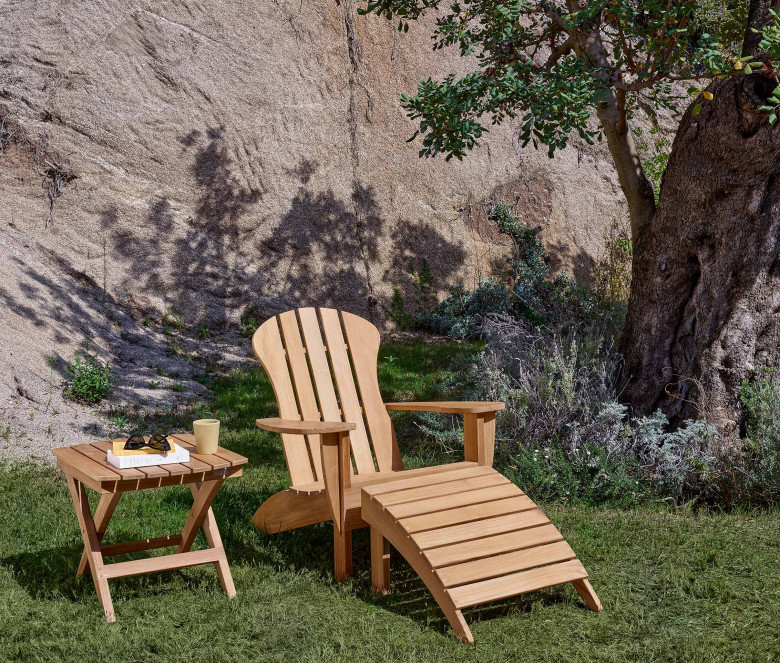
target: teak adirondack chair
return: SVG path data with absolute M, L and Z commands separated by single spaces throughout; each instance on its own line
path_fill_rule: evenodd
M 526 495 L 492 468 L 496 412 L 505 406 L 498 402 L 448 402 L 382 403 L 376 366 L 381 336 L 375 326 L 355 315 L 326 308 L 300 308 L 269 319 L 253 334 L 252 349 L 270 377 L 281 416 L 256 420 L 259 428 L 280 433 L 292 486 L 268 498 L 254 514 L 253 523 L 263 533 L 274 533 L 330 520 L 334 521 L 334 575 L 339 582 L 352 574 L 352 530 L 371 525 L 372 583 L 376 592 L 388 590 L 389 557 L 388 540 L 404 555 L 431 591 L 461 640 L 474 641 L 460 608 L 569 581 L 591 609 L 602 609 L 583 567 L 555 527 Z M 464 461 L 420 469 L 404 470 L 388 410 L 427 411 L 464 414 Z

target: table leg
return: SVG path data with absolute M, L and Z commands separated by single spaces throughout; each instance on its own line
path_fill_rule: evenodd
M 224 482 L 223 478 L 190 485 L 194 501 L 183 530 L 181 542 L 177 548 L 176 553 L 189 552 L 199 529 L 203 525 L 209 547 L 217 551 L 219 558 L 215 565 L 223 588 L 230 598 L 235 597 L 235 589 L 227 560 L 211 506 L 213 500 Z
M 177 548 L 176 553 L 186 552 L 190 550 L 198 531 L 202 525 L 213 500 L 225 480 L 221 478 L 213 480 L 202 482 L 194 493 L 194 500 L 193 505 L 188 515 L 182 534 L 182 538 L 181 542 Z
M 106 529 L 121 496 L 121 492 L 103 494 L 102 495 L 94 516 L 96 530 L 98 541 L 102 542 Z M 88 556 L 87 550 L 85 546 L 77 572 L 77 577 L 83 575 L 89 567 Z
M 83 484 L 68 474 L 67 479 L 83 538 L 88 562 L 99 600 L 104 610 L 107 622 L 115 622 L 114 611 L 107 580 L 102 573 L 104 566 L 99 539 L 88 501 L 86 491 Z
M 230 598 L 235 597 L 236 593 L 232 577 L 224 550 L 221 538 L 212 508 L 209 506 L 203 522 L 203 527 L 209 548 L 218 549 L 222 551 L 221 558 L 215 565 L 222 588 Z M 198 483 L 189 485 L 195 499 L 202 484 Z

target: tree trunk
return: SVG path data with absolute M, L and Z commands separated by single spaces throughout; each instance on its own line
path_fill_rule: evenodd
M 688 418 L 706 418 L 725 432 L 733 432 L 741 422 L 738 394 L 742 381 L 754 378 L 761 366 L 777 366 L 780 331 L 780 123 L 770 127 L 766 114 L 755 110 L 776 86 L 774 82 L 756 74 L 736 80 L 721 80 L 710 86 L 715 100 L 706 102 L 697 118 L 689 110 L 682 119 L 663 181 L 659 204 L 651 226 L 642 233 L 635 245 L 632 290 L 621 349 L 625 357 L 623 377 L 628 381 L 623 393 L 638 415 L 662 408 L 674 425 Z
M 755 27 L 767 25 L 772 18 L 769 12 L 770 9 L 777 11 L 780 7 L 780 2 L 777 0 L 752 0 L 749 7 L 748 22 L 748 26 Z M 756 55 L 759 43 L 761 40 L 761 35 L 752 31 L 749 27 L 746 32 L 743 43 L 742 52 L 744 54 Z

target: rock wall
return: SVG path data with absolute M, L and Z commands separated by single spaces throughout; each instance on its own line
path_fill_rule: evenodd
M 5 30 L 0 38 L 1 102 L 38 141 L 44 134 L 77 176 L 57 199 L 52 223 L 45 229 L 49 203 L 40 183 L 40 168 L 3 170 L 1 215 L 46 247 L 57 251 L 121 300 L 179 311 L 187 321 L 236 322 L 236 312 L 253 300 L 267 311 L 296 304 L 333 304 L 379 319 L 394 285 L 408 287 L 409 269 L 427 257 L 440 289 L 459 279 L 470 285 L 485 275 L 486 259 L 501 239 L 486 223 L 480 205 L 492 197 L 508 197 L 532 223 L 541 225 L 558 265 L 576 272 L 601 247 L 603 222 L 619 213 L 623 202 L 606 153 L 575 145 L 551 162 L 544 152 L 519 149 L 512 125 L 491 130 L 483 146 L 461 163 L 418 159 L 418 146 L 404 142 L 414 129 L 398 103 L 399 91 L 413 91 L 420 77 L 441 75 L 463 66 L 455 52 L 432 53 L 429 26 L 419 25 L 400 35 L 387 20 L 356 15 L 354 0 L 280 0 L 276 2 L 187 2 L 13 3 L 0 9 Z
M 456 51 L 430 51 L 430 21 L 400 35 L 387 20 L 356 15 L 355 0 L 148 1 L 48 2 L 0 3 L 0 115 L 20 131 L 0 155 L 0 258 L 3 262 L 2 355 L 27 337 L 24 363 L 8 358 L 2 368 L 9 412 L 18 410 L 16 382 L 39 382 L 52 353 L 64 360 L 86 338 L 111 357 L 118 345 L 107 344 L 96 317 L 75 312 L 88 297 L 91 311 L 96 296 L 140 320 L 175 313 L 188 329 L 234 329 L 244 308 L 252 303 L 265 315 L 297 305 L 333 305 L 383 322 L 393 288 L 411 289 L 411 269 L 427 258 L 439 291 L 460 280 L 470 287 L 489 274 L 490 261 L 503 254 L 503 240 L 485 217 L 486 202 L 503 198 L 517 207 L 528 223 L 540 225 L 555 266 L 580 275 L 603 244 L 603 226 L 626 211 L 606 148 L 574 143 L 552 160 L 530 148 L 520 149 L 512 123 L 491 129 L 481 146 L 462 162 L 418 158 L 419 145 L 405 143 L 414 129 L 398 102 L 399 92 L 413 92 L 420 77 L 438 77 L 464 67 Z M 58 173 L 65 176 L 49 225 L 50 191 Z M 98 307 L 94 316 L 110 315 Z

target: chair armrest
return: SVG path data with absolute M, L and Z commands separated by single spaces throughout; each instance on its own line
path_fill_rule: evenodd
M 466 461 L 476 462 L 480 465 L 490 467 L 493 463 L 495 440 L 495 412 L 505 409 L 505 404 L 501 402 L 457 401 L 443 401 L 439 402 L 425 402 L 391 403 L 385 405 L 388 410 L 421 411 L 464 414 L 464 456 Z
M 271 432 L 282 433 L 312 435 L 333 433 L 348 432 L 356 429 L 356 423 L 342 422 L 302 421 L 281 419 L 281 418 L 256 419 L 256 425 L 260 428 Z
M 443 413 L 476 414 L 494 412 L 505 409 L 505 404 L 501 402 L 459 401 L 434 401 L 432 402 L 421 402 L 389 403 L 385 404 L 386 410 L 399 411 L 427 411 Z

